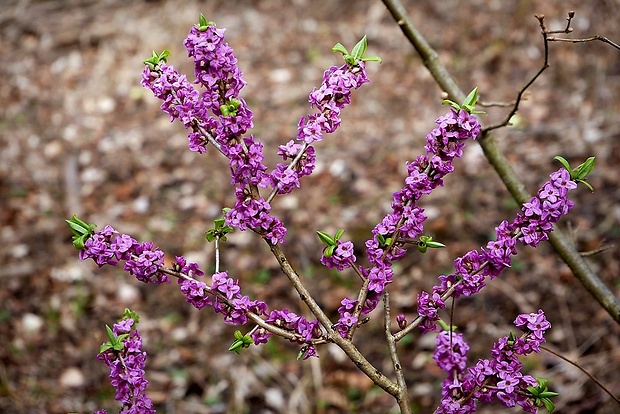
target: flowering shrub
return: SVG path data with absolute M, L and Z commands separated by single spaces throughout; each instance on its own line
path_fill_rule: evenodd
M 207 240 L 216 242 L 216 250 L 231 230 L 253 231 L 267 243 L 281 267 L 315 318 L 310 320 L 287 309 L 270 309 L 267 303 L 244 295 L 238 280 L 218 268 L 208 279 L 198 265 L 178 255 L 170 267 L 165 266 L 163 252 L 151 242 L 140 242 L 108 225 L 94 233 L 95 226 L 75 217 L 68 221 L 81 260 L 91 259 L 99 266 L 118 266 L 143 283 L 168 284 L 174 277 L 187 302 L 199 310 L 207 307 L 222 315 L 226 324 L 251 327 L 247 333 L 237 331 L 230 350 L 239 353 L 245 348 L 266 343 L 274 334 L 300 345 L 299 358 L 318 357 L 318 346 L 331 341 L 342 348 L 351 360 L 380 387 L 396 398 L 403 412 L 409 412 L 407 388 L 394 345 L 417 327 L 424 333 L 440 330 L 433 359 L 447 375 L 442 384 L 442 401 L 437 413 L 474 412 L 479 404 L 496 400 L 508 407 L 519 405 L 525 412 L 536 412 L 541 405 L 553 410 L 551 398 L 557 394 L 548 391 L 545 381 L 523 373 L 518 356 L 538 352 L 550 325 L 543 312 L 518 315 L 514 324 L 525 332 L 520 337 L 512 333 L 497 340 L 490 351 L 490 358 L 467 363 L 468 345 L 463 335 L 441 320 L 438 312 L 446 307 L 446 299 L 475 295 L 510 265 L 518 243 L 535 247 L 548 238 L 554 224 L 574 206 L 568 196 L 594 167 L 592 158 L 573 170 L 561 157 L 562 165 L 510 222 L 504 221 L 496 227 L 496 239 L 454 260 L 454 273 L 440 276 L 431 291 L 418 294 L 417 316 L 408 323 L 405 315 L 396 316 L 399 332 L 389 332 L 389 286 L 397 276 L 393 267 L 413 246 L 421 253 L 444 245 L 423 234 L 426 216 L 417 201 L 443 184 L 444 176 L 454 171 L 453 160 L 462 156 L 465 145 L 479 136 L 482 128 L 475 115 L 476 89 L 460 104 L 447 100 L 451 108 L 435 121 L 436 127 L 426 135 L 425 153 L 407 164 L 407 176 L 401 189 L 394 193 L 390 212 L 373 229 L 365 245 L 365 265 L 356 257 L 353 241 L 343 241 L 344 229 L 332 236 L 319 230 L 317 235 L 325 245 L 320 261 L 326 268 L 357 273 L 362 284 L 356 296 L 342 299 L 337 322 L 331 321 L 309 293 L 281 250 L 287 231 L 282 221 L 271 213 L 271 201 L 300 187 L 302 177 L 312 174 L 317 154 L 314 146 L 340 126 L 342 110 L 352 101 L 352 91 L 369 82 L 365 69 L 366 62 L 381 61 L 377 57 L 367 56 L 365 36 L 350 52 L 339 43 L 332 50 L 341 53 L 346 63 L 326 69 L 321 86 L 308 95 L 312 113 L 299 119 L 296 139 L 279 146 L 277 154 L 284 160 L 271 171 L 263 162 L 263 143 L 248 132 L 253 126 L 252 113 L 239 93 L 246 83 L 231 47 L 225 42 L 224 31 L 201 16 L 199 23 L 192 27 L 184 43 L 194 64 L 194 83 L 167 63 L 169 52 L 155 53 L 145 63 L 141 84 L 162 101 L 161 109 L 188 129 L 188 148 L 202 155 L 212 146 L 228 159 L 236 201 L 207 233 Z M 110 367 L 110 377 L 123 413 L 146 413 L 155 412 L 146 392 L 144 373 L 146 357 L 136 325 L 138 316 L 128 310 L 122 320 L 108 329 L 109 341 L 103 344 L 98 357 Z M 389 379 L 367 361 L 351 342 L 356 331 L 383 300 L 385 305 L 387 339 L 397 379 Z

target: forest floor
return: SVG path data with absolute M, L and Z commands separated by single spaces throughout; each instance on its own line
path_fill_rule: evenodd
M 228 351 L 235 330 L 210 310 L 197 311 L 185 302 L 175 285 L 150 286 L 133 280 L 119 269 L 79 261 L 64 220 L 76 214 L 101 229 L 107 224 L 140 240 L 151 240 L 165 251 L 167 263 L 180 253 L 212 272 L 215 252 L 203 235 L 223 209 L 234 202 L 226 160 L 212 148 L 204 156 L 188 151 L 185 130 L 159 110 L 159 102 L 139 85 L 144 60 L 155 50 L 171 49 L 170 63 L 191 76 L 192 70 L 181 43 L 201 12 L 224 29 L 248 84 L 242 93 L 254 114 L 254 134 L 264 142 L 267 166 L 275 167 L 277 146 L 295 137 L 298 119 L 309 112 L 308 93 L 320 84 L 324 70 L 342 61 L 330 48 L 339 41 L 349 48 L 366 33 L 370 54 L 382 56 L 383 64 L 367 64 L 371 82 L 355 92 L 338 131 L 317 144 L 317 171 L 289 196 L 276 198 L 272 207 L 288 228 L 284 251 L 332 318 L 342 298 L 357 295 L 358 281 L 352 272 L 334 273 L 319 265 L 320 245 L 315 232 L 345 229 L 344 239 L 353 240 L 361 264 L 364 244 L 375 224 L 389 211 L 391 195 L 402 186 L 406 162 L 424 152 L 424 138 L 445 111 L 439 89 L 380 1 L 208 1 L 36 0 L 3 2 L 0 18 L 0 256 L 0 413 L 118 412 L 106 366 L 95 358 L 100 344 L 106 340 L 105 325 L 114 323 L 128 306 L 141 315 L 139 329 L 149 356 L 146 367 L 149 393 L 160 413 L 396 413 L 394 400 L 376 387 L 334 346 L 320 347 L 320 359 L 296 361 L 298 346 L 275 338 L 238 356 Z M 550 44 L 550 67 L 528 91 L 514 126 L 496 131 L 498 144 L 532 194 L 559 165 L 552 157 L 561 155 L 576 165 L 590 156 L 598 157 L 590 181 L 596 192 L 581 187 L 574 192 L 575 207 L 559 224 L 581 251 L 612 247 L 586 259 L 605 284 L 620 296 L 620 51 L 600 42 Z M 537 1 L 447 0 L 406 2 L 413 19 L 465 91 L 477 86 L 484 102 L 508 102 L 543 64 L 543 44 L 535 14 L 545 14 L 549 28 L 564 28 L 567 10 L 576 10 L 573 38 L 598 34 L 619 42 L 620 1 Z M 517 314 L 544 309 L 552 325 L 547 344 L 589 371 L 620 396 L 620 328 L 589 294 L 547 243 L 536 249 L 522 248 L 508 271 L 473 298 L 456 300 L 452 318 L 471 345 L 469 362 L 486 357 L 494 340 L 510 332 Z M 501 220 L 510 220 L 520 209 L 486 161 L 478 144 L 471 142 L 444 185 L 421 203 L 429 217 L 424 231 L 448 246 L 422 255 L 411 252 L 398 264 L 392 294 L 392 313 L 414 317 L 417 293 L 431 288 L 439 275 L 451 271 L 453 258 L 485 245 Z M 255 234 L 235 232 L 221 248 L 221 266 L 239 280 L 244 294 L 310 317 L 267 248 Z M 528 373 L 550 379 L 560 413 L 618 413 L 618 406 L 583 373 L 545 351 L 525 360 Z M 416 413 L 432 412 L 437 405 L 443 374 L 433 362 L 434 336 L 415 333 L 398 345 Z M 382 332 L 380 308 L 356 335 L 355 343 L 379 369 L 390 376 L 391 366 Z M 480 119 L 489 124 L 506 117 L 507 108 L 493 107 Z M 497 404 L 482 412 L 509 412 Z

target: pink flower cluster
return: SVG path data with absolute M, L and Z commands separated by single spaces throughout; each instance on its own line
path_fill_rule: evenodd
M 159 271 L 159 267 L 163 265 L 164 261 L 164 253 L 158 248 L 153 246 L 153 243 L 139 243 L 129 235 L 121 234 L 110 226 L 106 226 L 103 230 L 96 233 L 87 239 L 84 245 L 84 249 L 80 251 L 79 256 L 81 260 L 92 258 L 98 266 L 109 265 L 116 266 L 120 260 L 124 260 L 125 264 L 123 269 L 139 280 L 146 283 L 166 283 L 170 281 L 168 277 L 163 273 Z
M 442 331 L 437 337 L 437 346 L 433 357 L 440 368 L 449 375 L 442 383 L 442 402 L 436 413 L 442 414 L 455 413 L 471 413 L 476 411 L 478 403 L 490 403 L 496 398 L 506 407 L 520 406 L 523 411 L 533 413 L 538 411 L 526 388 L 538 385 L 536 379 L 531 376 L 522 374 L 523 365 L 518 358 L 533 352 L 540 353 L 540 343 L 545 342 L 544 334 L 552 326 L 546 319 L 543 310 L 536 313 L 518 315 L 514 323 L 524 331 L 524 335 L 517 337 L 511 335 L 500 338 L 493 346 L 490 359 L 481 359 L 472 367 L 467 368 L 466 358 L 469 347 L 460 333 Z
M 436 310 L 445 308 L 445 304 L 440 298 L 449 289 L 454 288 L 453 297 L 470 296 L 480 291 L 486 284 L 485 280 L 487 276 L 492 279 L 500 275 L 502 271 L 510 266 L 512 256 L 517 254 L 516 246 L 517 242 L 535 247 L 542 241 L 548 239 L 548 235 L 553 229 L 553 223 L 557 222 L 563 214 L 567 214 L 574 204 L 568 197 L 568 191 L 577 187 L 576 183 L 570 179 L 570 174 L 564 167 L 550 175 L 550 179 L 538 190 L 538 195 L 523 205 L 522 210 L 511 223 L 504 221 L 496 228 L 496 240 L 488 242 L 485 248 L 478 250 L 473 250 L 454 260 L 455 273 L 439 276 L 440 284 L 433 287 L 432 294 L 421 292 L 418 296 L 418 314 L 426 319 L 419 327 L 425 331 L 438 329 L 435 321 L 439 319 Z
M 122 341 L 123 345 L 121 350 L 108 349 L 98 354 L 97 358 L 105 362 L 110 370 L 111 383 L 116 389 L 116 400 L 122 403 L 124 407 L 129 407 L 119 412 L 126 414 L 151 414 L 156 412 L 150 399 L 145 392 L 148 381 L 145 377 L 145 365 L 147 354 L 142 348 L 142 340 L 140 334 L 135 328 L 133 319 L 125 319 L 113 325 L 112 331 L 116 336 L 127 335 Z M 107 413 L 104 409 L 94 414 L 100 414 Z
M 407 165 L 408 173 L 404 187 L 393 195 L 392 210 L 372 231 L 373 238 L 365 242 L 367 256 L 372 267 L 368 269 L 361 268 L 363 274 L 369 278 L 369 291 L 361 312 L 364 316 L 375 309 L 387 285 L 391 283 L 393 278 L 392 263 L 402 258 L 406 252 L 405 244 L 400 239 L 415 239 L 422 234 L 425 219 L 424 210 L 415 205 L 422 195 L 428 194 L 437 187 L 443 185 L 443 177 L 454 170 L 452 164 L 454 158 L 462 156 L 462 151 L 468 139 L 474 139 L 479 135 L 481 127 L 475 116 L 464 110 L 456 111 L 452 109 L 434 122 L 438 125 L 427 135 L 425 148 L 429 155 L 421 156 Z M 342 332 L 346 333 L 349 322 L 358 323 L 345 314 L 349 310 L 343 307 L 338 324 Z M 391 244 L 385 241 L 392 240 Z

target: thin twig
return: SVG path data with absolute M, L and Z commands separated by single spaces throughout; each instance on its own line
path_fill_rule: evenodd
M 219 273 L 220 258 L 219 241 L 220 236 L 216 236 L 214 240 L 215 256 L 215 269 L 214 273 Z
M 594 41 L 598 40 L 608 44 L 620 50 L 620 46 L 607 38 L 597 35 L 588 38 L 578 39 L 572 39 L 555 37 L 549 35 L 562 33 L 565 34 L 571 33 L 573 30 L 570 26 L 575 15 L 575 11 L 568 11 L 567 24 L 565 28 L 561 30 L 549 30 L 544 23 L 545 15 L 535 15 L 539 22 L 544 45 L 544 62 L 542 66 L 539 70 L 518 93 L 518 94 L 512 109 L 505 119 L 500 123 L 483 128 L 483 133 L 509 125 L 510 120 L 516 113 L 520 103 L 523 99 L 523 94 L 549 66 L 549 51 L 548 42 L 559 42 L 582 43 Z M 483 102 L 480 106 L 485 106 Z
M 544 61 L 542 66 L 537 72 L 518 92 L 513 107 L 504 120 L 496 124 L 483 128 L 481 134 L 485 134 L 492 130 L 501 128 L 505 126 L 509 125 L 511 119 L 518 111 L 520 102 L 522 101 L 524 93 L 542 74 L 549 66 L 548 60 L 549 56 L 549 52 L 547 36 L 548 32 L 544 24 L 544 15 L 538 16 L 537 14 L 536 17 L 539 21 L 543 38 L 544 50 Z
M 605 251 L 617 247 L 613 244 L 609 244 L 611 245 L 606 245 L 598 247 L 598 248 L 583 252 L 579 254 L 583 257 L 590 257 Z
M 396 398 L 401 410 L 401 414 L 409 414 L 412 412 L 410 402 L 409 404 L 408 390 L 404 375 L 396 347 L 396 342 L 394 337 L 391 332 L 390 326 L 391 322 L 390 309 L 389 292 L 386 290 L 383 297 L 384 305 L 384 330 L 389 352 L 392 362 L 400 392 Z
M 572 361 L 558 353 L 545 346 L 540 345 L 540 348 L 552 354 L 568 363 L 577 368 L 589 377 L 593 381 L 619 405 L 620 405 L 620 399 L 611 393 L 605 386 L 586 370 L 576 363 Z
M 477 102 L 477 106 L 486 107 L 511 107 L 513 106 L 517 103 L 516 100 L 509 102 L 493 102 L 479 101 Z M 526 98 L 522 98 L 522 100 L 526 100 Z
M 620 45 L 612 41 L 609 38 L 596 35 L 588 38 L 572 39 L 552 37 L 548 37 L 548 41 L 552 42 L 561 42 L 578 43 L 582 43 L 596 41 L 601 41 L 612 46 L 620 51 Z

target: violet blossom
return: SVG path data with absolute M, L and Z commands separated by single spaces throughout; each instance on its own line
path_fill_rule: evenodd
M 142 340 L 140 334 L 135 328 L 133 319 L 125 319 L 113 325 L 112 331 L 116 336 L 127 334 L 126 338 L 122 340 L 122 349 L 116 350 L 110 347 L 98 354 L 97 358 L 104 361 L 110 370 L 111 383 L 116 389 L 115 399 L 123 404 L 122 414 L 143 414 L 156 413 L 151 400 L 145 393 L 148 381 L 144 376 L 144 371 L 147 354 L 142 348 Z
M 514 323 L 525 331 L 524 335 L 516 338 L 513 334 L 497 339 L 491 350 L 491 359 L 481 359 L 472 367 L 466 367 L 466 355 L 469 347 L 464 341 L 463 334 L 444 331 L 437 336 L 437 347 L 433 356 L 439 367 L 447 373 L 447 377 L 442 383 L 442 398 L 438 413 L 470 413 L 476 411 L 477 403 L 489 403 L 496 399 L 506 407 L 520 406 L 525 412 L 534 413 L 538 411 L 533 398 L 526 388 L 536 386 L 537 382 L 533 376 L 522 374 L 523 365 L 518 358 L 534 352 L 540 352 L 539 345 L 545 341 L 544 334 L 551 326 L 541 309 L 536 313 L 518 315 Z

